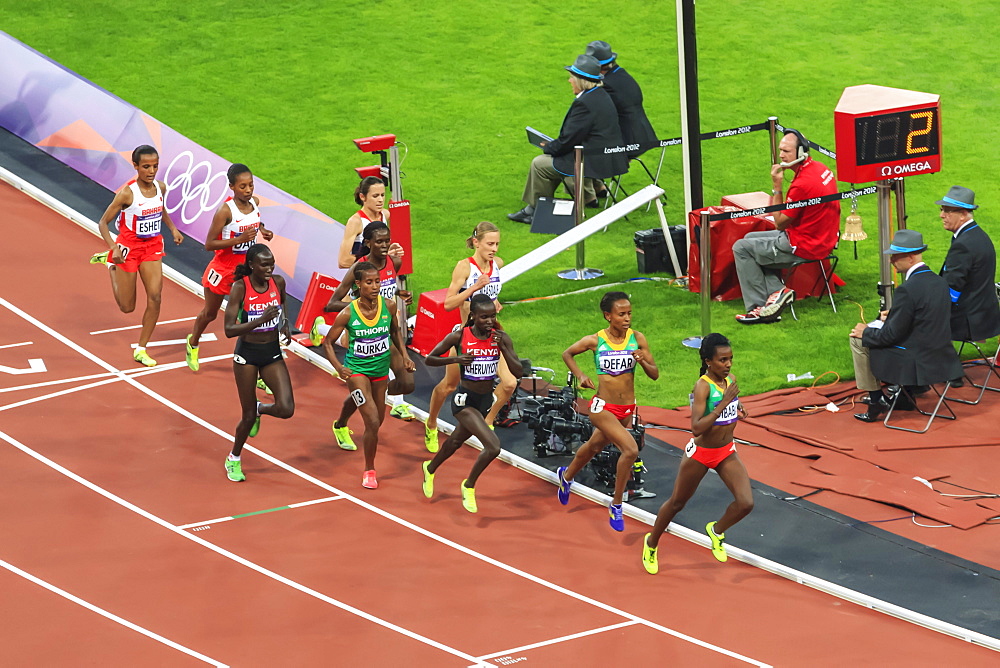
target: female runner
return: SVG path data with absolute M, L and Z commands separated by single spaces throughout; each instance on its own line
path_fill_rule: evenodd
M 349 218 L 344 230 L 344 234 L 338 254 L 338 266 L 343 269 L 350 267 L 356 260 L 368 253 L 362 235 L 366 225 L 372 222 L 382 222 L 389 225 L 389 212 L 384 209 L 386 191 L 385 184 L 377 177 L 370 176 L 364 178 L 356 189 L 354 197 L 356 202 L 361 208 Z M 401 258 L 403 253 L 402 245 L 392 244 L 389 250 L 390 255 Z
M 463 506 L 469 513 L 476 513 L 475 485 L 482 472 L 500 453 L 499 439 L 488 426 L 484 418 L 493 402 L 493 385 L 503 358 L 518 377 L 523 373 L 508 333 L 497 328 L 495 302 L 484 294 L 476 294 L 470 302 L 469 315 L 464 328 L 450 333 L 427 355 L 426 363 L 432 366 L 450 365 L 460 367 L 461 383 L 451 398 L 452 413 L 459 423 L 432 460 L 423 462 L 423 493 L 428 498 L 432 497 L 434 475 L 442 463 L 455 453 L 470 436 L 475 435 L 484 446 L 474 463 L 467 479 L 462 481 L 460 488 Z M 452 349 L 456 350 L 454 356 L 443 356 Z
M 396 302 L 384 299 L 380 294 L 380 274 L 371 262 L 360 262 L 354 266 L 353 276 L 359 296 L 338 314 L 331 329 L 322 342 L 325 352 L 340 377 L 346 381 L 350 390 L 350 397 L 364 418 L 365 430 L 363 443 L 365 464 L 362 486 L 369 489 L 378 488 L 374 464 L 378 443 L 379 429 L 384 418 L 385 399 L 391 355 L 390 349 L 393 344 L 402 358 L 405 369 L 412 372 L 416 368 L 407 355 L 404 341 L 396 319 Z M 346 328 L 349 336 L 348 348 L 344 365 L 339 361 L 332 346 Z
M 260 218 L 258 198 L 253 195 L 254 188 L 253 175 L 245 164 L 235 163 L 227 171 L 229 186 L 233 193 L 215 213 L 204 248 L 216 254 L 206 268 L 202 278 L 202 285 L 204 289 L 204 307 L 195 319 L 192 333 L 186 337 L 186 363 L 192 371 L 199 371 L 199 349 L 200 337 L 208 325 L 216 319 L 224 297 L 228 295 L 233 284 L 235 268 L 244 261 L 247 252 L 259 231 L 266 242 L 273 238 L 273 233 L 265 228 Z
M 647 572 L 655 575 L 658 571 L 657 546 L 660 538 L 676 514 L 682 510 L 709 469 L 714 469 L 735 498 L 720 519 L 706 524 L 706 531 L 711 541 L 711 550 L 717 560 L 724 562 L 728 559 L 724 543 L 725 531 L 750 513 L 754 505 L 749 477 L 745 468 L 736 451 L 733 435 L 737 419 L 749 417 L 738 398 L 738 387 L 735 379 L 730 373 L 733 357 L 730 341 L 721 334 L 713 333 L 703 339 L 700 350 L 702 362 L 701 374 L 691 393 L 692 427 L 693 437 L 686 447 L 671 496 L 660 508 L 652 530 L 644 539 L 642 561 Z
M 398 295 L 408 306 L 411 302 L 411 292 L 398 289 L 397 280 L 398 271 L 402 261 L 400 257 L 391 257 L 387 254 L 391 244 L 390 229 L 382 222 L 372 222 L 364 229 L 363 238 L 370 249 L 370 255 L 360 258 L 344 275 L 353 277 L 356 266 L 362 262 L 371 262 L 379 273 L 380 293 L 385 300 L 395 303 Z M 387 395 L 403 395 L 411 393 L 414 388 L 414 377 L 412 369 L 407 369 L 402 355 L 393 347 L 391 357 L 390 368 L 394 377 L 388 382 Z M 332 429 L 339 447 L 346 450 L 356 450 L 347 421 L 357 407 L 349 395 L 345 400 L 339 417 L 333 424 Z M 350 302 L 346 301 L 349 292 L 356 283 L 346 279 L 338 286 L 324 310 L 337 312 L 347 308 Z M 413 415 L 408 404 L 400 398 L 391 411 L 391 415 L 407 421 L 413 420 Z M 322 344 L 321 332 L 327 333 L 329 328 L 324 329 L 325 321 L 324 316 L 318 316 L 314 322 L 311 334 L 314 347 Z
M 278 341 L 279 331 L 290 341 L 288 323 L 284 316 L 284 306 L 286 298 L 284 277 L 273 275 L 275 260 L 267 245 L 257 243 L 249 246 L 244 264 L 237 265 L 224 317 L 225 335 L 230 338 L 239 337 L 234 352 L 234 374 L 243 413 L 235 431 L 234 447 L 226 462 L 226 469 L 229 480 L 237 482 L 246 480 L 241 465 L 241 451 L 247 437 L 255 437 L 259 430 L 261 415 L 267 415 L 283 419 L 290 418 L 294 412 L 294 401 L 291 383 Z M 273 389 L 275 404 L 263 404 L 256 400 L 256 382 L 259 375 Z
M 445 310 L 450 311 L 460 307 L 463 320 L 468 319 L 470 299 L 476 294 L 485 294 L 494 302 L 498 311 L 502 308 L 497 298 L 502 288 L 501 268 L 504 262 L 496 256 L 500 238 L 499 229 L 492 223 L 484 221 L 479 223 L 466 241 L 467 248 L 474 249 L 473 256 L 459 261 L 454 270 L 444 303 Z M 454 391 L 460 381 L 457 366 L 449 365 L 443 378 L 433 390 L 430 402 L 427 420 L 425 424 L 425 445 L 429 452 L 436 453 L 438 448 L 437 417 L 448 395 Z M 487 424 L 492 429 L 495 418 L 515 390 L 517 381 L 513 372 L 518 363 L 511 367 L 505 359 L 499 366 L 500 383 L 495 390 L 496 399 L 485 418 Z
M 613 443 L 621 452 L 617 465 L 614 495 L 609 509 L 611 527 L 616 531 L 624 531 L 622 504 L 624 492 L 638 454 L 638 446 L 627 428 L 631 424 L 636 407 L 634 388 L 634 372 L 637 364 L 654 381 L 658 378 L 659 372 L 644 335 L 631 329 L 632 307 L 626 292 L 606 292 L 601 300 L 600 307 L 609 326 L 595 334 L 584 337 L 564 351 L 562 359 L 583 388 L 596 389 L 597 393 L 590 403 L 590 419 L 595 429 L 588 441 L 581 446 L 569 466 L 557 468 L 559 501 L 564 505 L 568 504 L 573 478 L 589 461 L 609 443 Z M 593 353 L 599 382 L 597 386 L 576 364 L 575 356 L 588 351 Z

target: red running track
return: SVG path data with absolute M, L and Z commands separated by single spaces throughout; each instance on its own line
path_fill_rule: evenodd
M 661 574 L 649 577 L 640 566 L 640 541 L 648 528 L 628 518 L 624 534 L 609 530 L 604 509 L 575 496 L 567 510 L 557 503 L 552 485 L 498 462 L 480 480 L 477 516 L 462 510 L 458 488 L 476 452 L 466 448 L 439 472 L 433 501 L 421 494 L 422 425 L 389 419 L 383 430 L 377 491 L 361 489 L 362 454 L 338 450 L 328 427 L 346 393 L 343 384 L 298 357 L 288 357 L 298 407 L 292 420 L 266 420 L 244 455 L 247 483 L 231 484 L 222 469 L 239 410 L 220 320 L 209 330 L 221 340 L 202 344 L 203 370 L 194 375 L 184 366 L 182 343 L 149 348 L 161 365 L 151 370 L 136 367 L 130 357 L 140 315 L 121 315 L 113 305 L 105 269 L 85 263 L 100 244 L 95 237 L 5 185 L 0 185 L 1 229 L 11 248 L 30 249 L 42 238 L 47 246 L 45 273 L 23 252 L 7 264 L 0 308 L 0 495 L 0 579 L 5 605 L 0 606 L 0 654 L 5 665 L 305 665 L 370 666 L 571 665 L 841 665 L 846 663 L 985 666 L 997 659 L 993 652 L 848 603 L 740 563 L 718 564 L 707 550 L 674 537 L 661 544 Z M 159 326 L 153 340 L 182 339 L 202 302 L 178 286 L 165 284 L 161 321 L 188 319 Z M 45 372 L 14 375 L 10 369 L 28 369 L 30 359 L 42 359 Z

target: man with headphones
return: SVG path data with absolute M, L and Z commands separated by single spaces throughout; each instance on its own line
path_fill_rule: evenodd
M 775 230 L 750 233 L 733 244 L 734 260 L 747 313 L 735 316 L 741 324 L 771 323 L 779 320 L 781 311 L 794 299 L 794 292 L 783 285 L 779 271 L 804 261 L 826 258 L 837 244 L 840 214 L 839 200 L 774 213 Z M 807 141 L 797 130 L 788 128 L 779 145 L 779 163 L 771 167 L 772 188 L 770 206 L 786 201 L 783 192 L 785 169 L 794 172 L 787 194 L 787 201 L 796 201 L 829 195 L 837 192 L 837 178 L 827 167 L 811 158 Z

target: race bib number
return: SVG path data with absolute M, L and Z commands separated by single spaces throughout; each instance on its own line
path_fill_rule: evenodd
M 160 225 L 161 221 L 159 214 L 154 217 L 147 218 L 136 218 L 136 235 L 140 237 L 149 237 L 157 235 L 160 233 Z
M 592 400 L 590 407 L 590 412 L 594 414 L 602 412 L 605 405 L 606 401 L 596 396 Z
M 390 344 L 388 335 L 375 339 L 359 339 L 354 342 L 354 346 L 353 355 L 359 358 L 366 358 L 380 356 L 389 352 Z
M 364 394 L 361 389 L 355 389 L 350 392 L 350 396 L 357 407 L 360 407 L 366 403 L 366 399 Z
M 453 398 L 453 402 L 455 406 L 460 407 L 465 407 L 468 396 L 467 393 L 456 393 Z
M 685 448 L 685 455 L 690 458 L 693 457 L 697 449 L 697 447 L 693 439 L 688 442 Z
M 246 365 L 247 361 L 241 356 L 237 354 L 234 354 L 233 359 L 235 363 L 242 365 Z
M 116 244 L 119 251 L 121 255 L 123 262 L 126 258 L 130 251 L 130 248 L 124 245 L 120 244 Z
M 223 277 L 222 275 L 213 269 L 209 269 L 207 277 L 207 281 L 211 286 L 216 287 L 219 285 Z

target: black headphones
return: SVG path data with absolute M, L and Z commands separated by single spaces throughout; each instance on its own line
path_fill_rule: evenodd
M 800 160 L 808 157 L 810 148 L 808 143 L 804 136 L 798 130 L 791 128 L 785 128 L 784 133 L 786 134 L 792 134 L 796 136 L 797 142 L 797 151 L 796 158 Z

